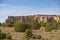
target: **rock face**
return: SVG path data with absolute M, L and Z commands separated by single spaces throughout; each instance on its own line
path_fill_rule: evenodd
M 32 20 L 36 20 L 38 22 L 46 22 L 54 20 L 58 21 L 56 22 L 60 21 L 60 16 L 56 15 L 35 15 L 31 16 L 8 16 L 8 20 L 7 18 L 5 22 L 9 22 L 10 21 L 15 22 L 21 20 L 19 21 L 23 21 L 28 22 Z

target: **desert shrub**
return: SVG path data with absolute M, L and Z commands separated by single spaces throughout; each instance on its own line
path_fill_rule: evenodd
M 13 27 L 14 26 L 14 22 L 9 22 L 4 24 L 8 27 Z
M 3 23 L 1 23 L 1 26 L 5 26 L 5 24 Z
M 51 23 L 49 22 L 48 21 L 45 25 L 45 29 L 47 32 L 52 30 L 52 28 L 53 28 Z
M 6 23 L 1 23 L 2 28 L 3 27 L 8 26 L 8 24 Z
M 41 35 L 33 35 L 32 39 L 41 39 Z
M 26 38 L 31 37 L 32 37 L 32 31 L 30 29 L 26 29 L 28 30 L 25 30 L 25 36 Z
M 40 29 L 41 25 L 37 22 L 34 20 L 33 20 L 30 22 L 32 29 Z
M 54 30 L 58 28 L 57 26 L 58 26 L 56 21 L 53 20 L 52 22 L 46 22 L 45 25 L 45 29 L 46 31 L 50 31 L 54 29 Z
M 41 22 L 40 23 L 41 27 L 45 27 L 45 24 L 47 23 Z
M 14 23 L 14 28 L 16 32 L 23 32 L 27 29 L 30 29 L 31 26 L 27 23 L 25 22 L 18 22 Z
M 6 37 L 6 33 L 1 33 L 0 37 L 1 39 L 5 39 Z
M 0 30 L 0 38 L 1 40 L 4 39 L 11 39 L 11 35 L 3 32 Z
M 59 31 L 60 29 L 60 23 L 58 21 L 57 28 Z
M 10 34 L 11 33 L 7 33 L 6 39 L 11 39 L 12 38 Z
M 41 35 L 37 35 L 36 38 L 37 39 L 41 39 Z
M 0 25 L 1 27 L 1 22 Z
M 54 30 L 58 29 L 58 22 L 54 21 L 52 22 L 53 28 Z
M 57 29 L 58 24 L 57 26 L 57 21 L 55 20 L 51 17 L 52 18 L 48 18 L 46 23 L 45 24 L 45 29 L 46 31 L 50 31 L 54 29 Z
M 32 36 L 32 31 L 30 29 L 26 29 L 28 30 L 25 30 L 25 38 L 26 40 L 30 40 Z

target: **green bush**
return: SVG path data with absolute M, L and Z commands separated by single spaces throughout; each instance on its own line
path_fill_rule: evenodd
M 41 39 L 41 35 L 35 35 L 35 33 L 32 37 L 32 39 Z
M 52 30 L 53 27 L 51 23 L 49 22 L 48 21 L 45 25 L 45 29 L 47 32 Z
M 11 33 L 7 33 L 6 39 L 11 39 L 12 38 L 10 34 Z
M 1 27 L 1 22 L 0 25 Z
M 0 39 L 11 39 L 11 35 L 3 32 L 0 30 Z
M 5 23 L 0 23 L 0 26 L 5 26 Z
M 37 39 L 41 39 L 41 35 L 37 35 L 36 38 Z
M 54 30 L 58 28 L 58 24 L 57 26 L 58 23 L 55 21 L 51 21 L 53 22 L 46 22 L 45 25 L 45 29 L 46 31 L 50 31 L 54 29 Z
M 1 33 L 0 37 L 1 39 L 5 39 L 6 37 L 6 33 Z
M 33 20 L 30 22 L 32 29 L 40 29 L 41 25 L 37 22 Z
M 60 30 L 60 23 L 57 24 L 57 29 Z
M 9 23 L 4 23 L 4 26 L 11 27 L 15 26 L 14 25 L 14 22 L 7 22 Z
M 30 29 L 31 25 L 27 24 L 29 23 L 23 22 L 17 22 L 15 23 L 14 24 L 14 28 L 16 32 L 25 32 L 26 29 Z
M 41 22 L 40 23 L 41 27 L 45 27 L 45 24 L 47 23 Z
M 25 32 L 25 36 L 28 37 L 32 37 L 32 31 L 29 29 L 28 28 Z

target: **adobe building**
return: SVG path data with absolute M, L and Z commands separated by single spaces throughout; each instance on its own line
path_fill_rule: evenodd
M 60 16 L 56 15 L 35 15 L 31 16 L 8 16 L 8 17 L 5 22 L 9 22 L 9 21 L 13 22 L 20 21 L 18 20 L 28 22 L 32 20 L 36 20 L 38 22 L 47 22 L 53 20 L 53 19 L 57 21 L 57 22 L 60 21 Z

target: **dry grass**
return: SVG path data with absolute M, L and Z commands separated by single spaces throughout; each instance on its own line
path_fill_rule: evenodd
M 44 28 L 42 28 L 38 30 L 34 30 L 32 31 L 33 32 L 33 34 L 40 34 L 42 38 L 42 40 L 44 39 L 44 40 L 60 40 L 60 30 L 56 30 L 56 31 L 55 30 L 52 30 L 51 32 L 45 32 Z M 13 39 L 15 39 L 15 40 L 23 40 L 23 37 L 24 37 L 24 33 L 21 32 L 15 32 L 13 27 L 0 27 L 0 28 L 3 32 L 9 32 L 11 34 Z M 43 29 L 43 30 L 42 30 Z

